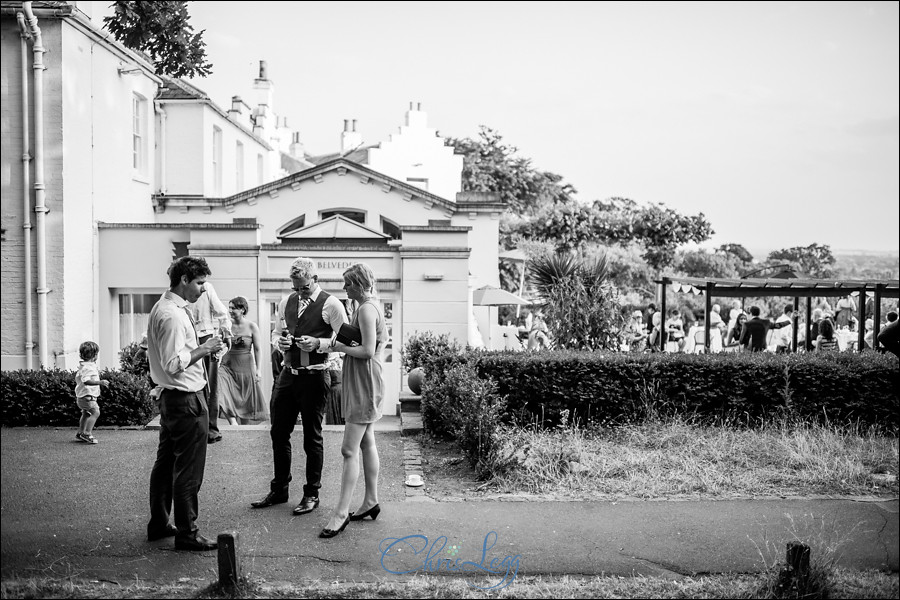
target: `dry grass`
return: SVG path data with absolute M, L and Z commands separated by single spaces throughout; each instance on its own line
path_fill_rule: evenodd
M 499 493 L 552 494 L 571 497 L 702 498 L 809 496 L 813 495 L 897 497 L 898 439 L 857 430 L 817 425 L 780 423 L 753 429 L 702 426 L 675 419 L 593 430 L 570 427 L 547 431 L 512 429 L 503 432 L 503 442 L 495 460 L 489 490 Z
M 176 585 L 161 587 L 138 581 L 126 587 L 87 581 L 31 580 L 3 582 L 0 594 L 1 598 L 174 598 L 360 598 L 533 598 L 546 599 L 569 598 L 768 598 L 765 574 L 734 574 L 687 577 L 676 580 L 642 577 L 520 577 L 511 585 L 496 592 L 485 592 L 472 587 L 459 578 L 418 576 L 402 583 L 309 582 L 304 584 L 271 586 L 256 582 L 247 582 L 232 593 L 214 586 L 203 588 Z M 837 569 L 830 574 L 828 598 L 897 598 L 900 591 L 897 574 L 869 571 L 860 572 Z

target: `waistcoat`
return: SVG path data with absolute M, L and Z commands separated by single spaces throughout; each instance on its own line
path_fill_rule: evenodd
M 320 338 L 330 338 L 333 332 L 331 326 L 322 319 L 322 310 L 326 300 L 330 295 L 320 289 L 317 299 L 309 305 L 298 320 L 297 316 L 300 294 L 295 292 L 289 297 L 285 307 L 285 320 L 288 330 L 295 338 L 304 335 Z M 324 363 L 329 356 L 325 353 L 307 353 L 294 345 L 285 354 L 285 361 L 288 366 L 295 367 L 307 366 Z

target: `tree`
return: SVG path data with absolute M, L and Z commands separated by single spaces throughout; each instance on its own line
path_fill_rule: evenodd
M 834 277 L 835 273 L 834 269 L 835 259 L 828 245 L 820 245 L 815 243 L 805 247 L 800 246 L 773 251 L 768 256 L 767 261 L 771 263 L 790 263 L 803 273 L 814 279 L 829 279 Z
M 562 176 L 549 172 L 536 170 L 529 159 L 516 156 L 518 149 L 503 143 L 501 135 L 491 128 L 481 125 L 477 141 L 467 138 L 447 138 L 448 145 L 452 146 L 457 154 L 462 154 L 464 158 L 462 186 L 465 191 L 496 192 L 507 205 L 509 213 L 517 215 L 531 215 L 545 205 L 568 200 L 577 192 L 571 185 L 563 182 Z
M 103 19 L 104 25 L 114 37 L 128 48 L 146 53 L 154 61 L 156 73 L 176 77 L 193 77 L 210 75 L 213 65 L 206 60 L 205 42 L 201 39 L 205 30 L 195 33 L 189 21 L 186 1 L 124 1 L 118 0 L 113 3 L 116 13 Z
M 618 290 L 608 279 L 608 266 L 604 255 L 588 261 L 572 253 L 557 252 L 536 257 L 530 266 L 529 274 L 530 280 L 543 304 L 542 311 L 554 343 L 560 348 L 583 350 L 619 350 L 619 340 L 624 324 L 618 301 Z
M 729 256 L 733 256 L 743 264 L 743 266 L 747 266 L 753 262 L 753 257 L 745 247 L 739 244 L 730 243 L 721 245 L 715 252 Z
M 721 278 L 738 277 L 738 272 L 734 255 L 725 255 L 718 253 L 711 254 L 702 250 L 678 251 L 672 266 L 678 271 L 689 277 L 710 278 Z

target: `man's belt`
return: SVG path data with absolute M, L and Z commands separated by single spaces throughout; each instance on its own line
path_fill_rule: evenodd
M 326 369 L 316 369 L 300 368 L 286 367 L 289 372 L 293 375 L 310 374 L 324 372 Z

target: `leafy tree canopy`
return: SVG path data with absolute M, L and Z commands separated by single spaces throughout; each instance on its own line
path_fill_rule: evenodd
M 740 244 L 730 243 L 721 245 L 715 252 L 728 256 L 732 256 L 745 265 L 750 265 L 753 261 L 753 257 L 747 249 Z
M 131 49 L 146 53 L 155 63 L 156 73 L 176 77 L 193 77 L 210 75 L 213 65 L 207 61 L 205 43 L 202 38 L 205 30 L 195 33 L 189 21 L 186 1 L 115 1 L 112 5 L 115 9 L 114 15 L 103 18 L 104 25 L 118 41 Z
M 829 279 L 835 276 L 834 264 L 835 259 L 828 245 L 820 245 L 815 243 L 805 247 L 799 246 L 770 252 L 767 259 L 771 263 L 790 263 L 803 274 L 814 279 Z

